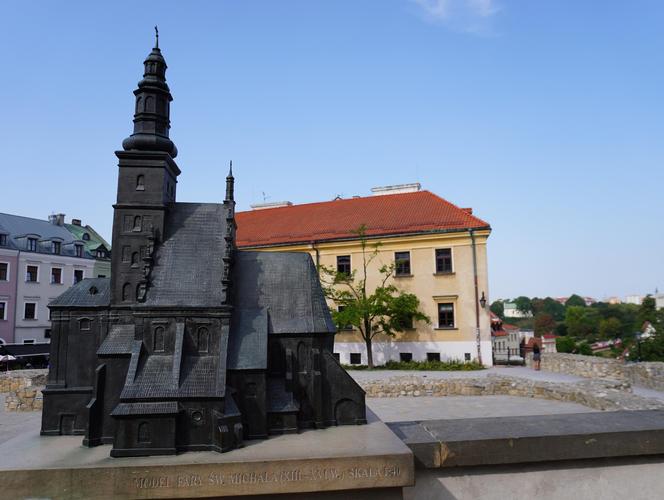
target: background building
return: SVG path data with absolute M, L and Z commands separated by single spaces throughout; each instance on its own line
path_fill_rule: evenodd
M 50 321 L 47 304 L 83 278 L 98 276 L 97 271 L 110 274 L 110 246 L 88 226 L 80 235 L 70 231 L 64 221 L 64 214 L 53 215 L 44 220 L 0 213 L 0 311 L 5 308 L 4 314 L 0 312 L 0 335 L 5 343 L 31 343 L 48 342 L 50 337 Z M 88 238 L 83 238 L 83 233 L 89 234 Z
M 420 322 L 393 337 L 375 337 L 373 349 L 374 363 L 381 364 L 388 360 L 421 360 L 450 359 L 469 360 L 481 358 L 485 364 L 491 364 L 491 339 L 488 307 L 484 305 L 488 299 L 487 260 L 486 243 L 491 230 L 489 224 L 473 215 L 471 209 L 460 208 L 428 191 L 420 190 L 419 184 L 374 189 L 373 196 L 297 205 L 287 202 L 276 204 L 253 206 L 254 210 L 237 213 L 238 234 L 237 243 L 240 248 L 268 251 L 285 250 L 310 253 L 317 264 L 344 270 L 357 269 L 362 259 L 360 241 L 355 231 L 364 223 L 369 244 L 380 243 L 379 256 L 368 269 L 368 287 L 376 288 L 380 275 L 377 269 L 398 259 L 402 264 L 391 279 L 402 290 L 417 295 L 423 312 L 431 318 L 431 324 Z M 336 334 L 335 350 L 343 364 L 367 364 L 366 346 L 356 329 L 345 329 Z

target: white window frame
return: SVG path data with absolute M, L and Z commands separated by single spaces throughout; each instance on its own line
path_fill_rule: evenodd
M 438 275 L 453 274 L 455 273 L 455 253 L 454 246 L 441 246 L 434 248 L 434 273 Z M 437 268 L 437 262 L 436 251 L 444 249 L 450 249 L 450 254 L 452 266 L 451 267 L 451 271 L 447 271 L 439 272 Z
M 5 282 L 9 282 L 11 278 L 11 263 L 7 261 L 0 261 L 0 264 L 6 264 L 7 266 L 7 275 L 5 280 L 1 280 L 0 278 L 0 281 Z
M 82 272 L 82 276 L 81 281 L 85 279 L 85 269 L 80 269 L 74 268 L 74 270 L 72 274 L 72 284 L 76 284 L 75 275 L 76 271 L 80 271 Z
M 456 301 L 452 300 L 447 300 L 444 299 L 436 301 L 436 311 L 437 329 L 442 330 L 453 330 L 458 328 L 457 307 Z M 449 304 L 452 306 L 453 324 L 452 326 L 440 326 L 440 305 Z
M 23 320 L 31 321 L 38 320 L 39 313 L 38 312 L 38 308 L 39 302 L 31 301 L 24 301 L 23 304 Z M 26 318 L 25 316 L 25 312 L 26 312 L 25 308 L 27 304 L 34 304 L 35 306 L 35 317 L 33 318 Z
M 0 300 L 0 304 L 4 304 L 4 309 L 2 309 L 2 315 L 0 318 L 1 321 L 6 321 L 7 319 L 8 302 L 4 300 Z
M 38 264 L 27 264 L 26 262 L 25 273 L 25 282 L 28 283 L 39 283 L 40 281 L 40 265 Z M 36 267 L 37 269 L 37 277 L 36 281 L 31 281 L 27 280 L 28 272 L 28 267 Z
M 60 266 L 51 266 L 49 276 L 49 283 L 53 285 L 60 285 L 64 284 L 64 268 Z M 52 281 L 53 273 L 54 268 L 55 269 L 60 269 L 60 282 L 56 282 Z

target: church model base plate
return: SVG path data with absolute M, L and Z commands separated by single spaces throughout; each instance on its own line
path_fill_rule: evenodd
M 327 492 L 350 490 L 391 489 L 412 485 L 414 481 L 413 453 L 376 416 L 367 411 L 368 425 L 344 426 L 273 437 L 262 441 L 248 441 L 245 447 L 228 453 L 190 452 L 174 456 L 127 458 L 109 458 L 110 445 L 88 448 L 81 446 L 82 436 L 40 436 L 38 428 L 31 428 L 0 445 L 0 482 L 4 491 L 14 498 L 82 499 L 138 498 L 142 499 L 165 498 L 199 498 Z

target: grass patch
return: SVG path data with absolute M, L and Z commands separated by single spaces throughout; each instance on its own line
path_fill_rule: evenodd
M 377 365 L 372 370 L 401 370 L 424 371 L 466 371 L 483 370 L 484 366 L 474 361 L 467 362 L 458 360 L 450 361 L 389 361 L 383 365 Z M 342 365 L 345 370 L 368 370 L 367 365 Z

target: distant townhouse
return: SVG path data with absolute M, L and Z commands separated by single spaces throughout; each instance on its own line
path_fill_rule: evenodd
M 50 319 L 47 304 L 71 286 L 84 278 L 95 277 L 100 273 L 110 274 L 110 247 L 99 235 L 88 227 L 84 228 L 80 234 L 70 231 L 64 221 L 64 214 L 53 215 L 45 220 L 0 213 L 0 335 L 5 343 L 33 343 L 48 342 L 50 338 Z
M 362 261 L 361 242 L 355 231 L 364 224 L 370 247 L 379 242 L 378 258 L 369 265 L 367 282 L 370 289 L 379 283 L 381 265 L 395 263 L 395 269 L 390 282 L 419 298 L 422 311 L 431 318 L 431 324 L 415 321 L 393 338 L 380 335 L 374 339 L 373 353 L 374 363 L 380 364 L 390 360 L 480 360 L 488 366 L 492 363 L 491 333 L 488 305 L 488 290 L 486 245 L 491 229 L 488 223 L 474 216 L 471 209 L 460 208 L 428 191 L 420 190 L 419 184 L 373 188 L 374 195 L 298 205 L 287 202 L 255 206 L 253 210 L 237 213 L 237 243 L 240 248 L 265 251 L 293 251 L 310 253 L 315 263 L 347 273 L 360 269 Z M 348 326 L 338 332 L 335 339 L 335 354 L 344 364 L 367 364 L 367 349 L 358 331 Z M 335 310 L 339 305 L 330 302 L 329 306 Z

